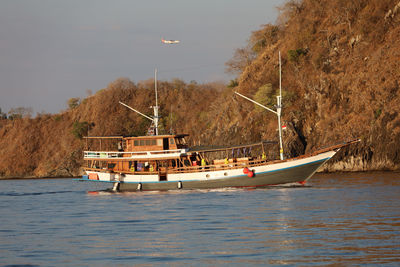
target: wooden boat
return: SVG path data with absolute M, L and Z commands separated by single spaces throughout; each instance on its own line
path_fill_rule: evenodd
M 273 142 L 264 142 L 243 146 L 214 149 L 198 150 L 190 149 L 185 142 L 186 135 L 159 135 L 157 136 L 127 137 L 88 137 L 88 139 L 117 144 L 123 144 L 123 151 L 114 150 L 84 151 L 85 168 L 87 174 L 81 180 L 114 183 L 113 190 L 124 191 L 157 190 L 192 189 L 207 189 L 229 187 L 262 187 L 281 184 L 295 183 L 304 184 L 318 169 L 322 165 L 333 156 L 342 148 L 359 141 L 355 140 L 316 151 L 307 155 L 289 159 L 267 160 L 263 148 Z M 220 159 L 213 159 L 222 153 L 227 157 Z
M 188 135 L 184 134 L 172 135 L 158 135 L 158 119 L 157 79 L 155 71 L 155 81 L 156 103 L 153 117 L 145 115 L 121 102 L 119 103 L 123 105 L 152 121 L 152 126 L 147 136 L 133 137 L 114 136 L 104 137 L 86 137 L 88 147 L 92 148 L 84 152 L 85 169 L 86 175 L 80 180 L 113 183 L 113 190 L 118 191 L 163 190 L 186 189 L 205 189 L 231 187 L 261 187 L 291 183 L 304 184 L 319 168 L 342 148 L 360 140 L 354 140 L 316 151 L 307 155 L 289 159 L 284 159 L 283 152 L 281 119 L 281 87 L 277 102 L 276 111 L 262 105 L 236 92 L 236 94 L 276 114 L 278 119 L 279 142 L 266 141 L 255 144 L 221 148 L 195 149 L 189 147 L 185 139 Z M 279 158 L 265 150 L 267 146 L 279 143 Z M 99 149 L 92 149 L 97 142 Z

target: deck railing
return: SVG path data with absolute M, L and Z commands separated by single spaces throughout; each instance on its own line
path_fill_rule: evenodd
M 140 158 L 161 158 L 171 156 L 179 156 L 183 155 L 188 151 L 185 149 L 177 149 L 175 150 L 171 150 L 149 151 L 131 152 L 109 151 L 84 151 L 84 159 L 119 159 Z

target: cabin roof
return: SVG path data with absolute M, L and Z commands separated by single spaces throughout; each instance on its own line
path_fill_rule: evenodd
M 85 136 L 82 138 L 89 139 L 121 139 L 125 137 L 121 136 Z
M 169 138 L 181 138 L 189 135 L 187 134 L 178 134 L 176 135 L 162 135 L 146 136 L 142 136 L 134 137 L 132 136 L 128 137 L 124 137 L 124 139 L 152 139 Z
M 182 138 L 190 135 L 186 134 L 177 134 L 175 135 L 163 135 L 145 136 L 136 136 L 138 137 L 132 136 L 86 136 L 82 138 L 89 139 L 150 139 L 169 138 Z

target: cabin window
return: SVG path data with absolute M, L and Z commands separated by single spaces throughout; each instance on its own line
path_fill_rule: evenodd
M 174 139 L 172 138 L 170 138 L 170 144 L 173 145 L 174 145 Z
M 157 143 L 155 139 L 151 139 L 153 140 L 145 140 L 145 145 L 148 146 L 153 146 L 157 145 Z
M 163 144 L 163 143 L 162 139 L 157 139 L 157 146 L 162 146 Z
M 140 146 L 144 146 L 145 144 L 145 140 L 140 140 Z
M 134 141 L 134 146 L 139 146 L 139 141 L 137 140 Z

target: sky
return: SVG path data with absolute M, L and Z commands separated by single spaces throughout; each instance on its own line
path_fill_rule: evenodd
M 11 108 L 22 107 L 32 108 L 35 113 L 57 113 L 67 108 L 67 100 L 73 97 L 87 98 L 89 90 L 94 93 L 120 77 L 125 77 L 135 82 L 153 78 L 155 68 L 159 80 L 170 80 L 176 78 L 189 82 L 193 80 L 199 83 L 218 81 L 228 82 L 233 76 L 225 72 L 225 63 L 232 58 L 235 49 L 245 46 L 252 31 L 260 29 L 261 25 L 275 22 L 279 13 L 277 9 L 285 0 L 112 0 L 0 0 L 0 108 L 7 113 Z M 173 45 L 161 44 L 161 38 L 181 40 L 179 44 Z

